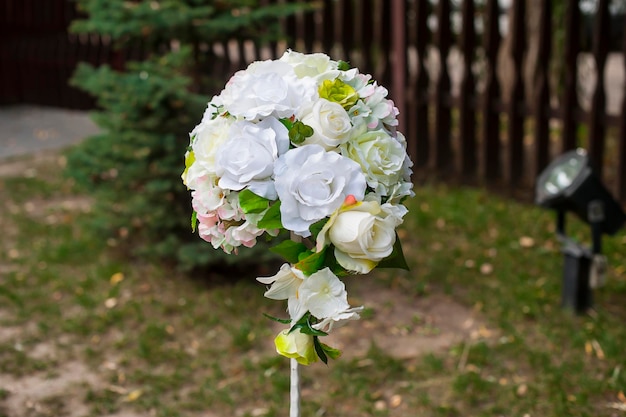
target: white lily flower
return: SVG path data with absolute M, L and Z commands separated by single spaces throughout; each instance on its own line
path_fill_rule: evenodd
M 346 322 L 360 319 L 359 313 L 365 308 L 361 306 L 359 307 L 350 308 L 333 316 L 325 318 L 320 322 L 312 326 L 312 327 L 323 332 L 330 333 L 334 328 L 338 328 L 344 325 Z
M 305 275 L 302 272 L 286 263 L 282 265 L 278 273 L 270 277 L 258 277 L 257 281 L 272 286 L 264 294 L 265 297 L 276 300 L 283 300 L 297 297 L 298 289 L 302 283 Z
M 328 267 L 314 273 L 305 279 L 298 290 L 299 296 L 303 304 L 312 315 L 320 319 L 323 319 L 334 316 L 346 310 L 350 307 L 347 301 L 347 293 L 344 284 Z

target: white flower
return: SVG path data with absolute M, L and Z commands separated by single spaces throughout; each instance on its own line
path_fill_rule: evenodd
M 321 53 L 305 54 L 289 50 L 287 50 L 280 59 L 281 62 L 289 63 L 294 69 L 295 73 L 299 78 L 308 77 L 316 78 L 319 80 L 336 78 L 339 73 L 337 62 L 330 59 L 328 55 Z
M 363 274 L 369 272 L 383 259 L 391 255 L 396 238 L 395 228 L 402 223 L 402 218 L 407 212 L 406 208 L 400 205 L 396 206 L 387 203 L 382 205 L 375 201 L 364 201 L 344 206 L 334 214 L 324 226 L 318 235 L 317 250 L 319 251 L 330 242 L 335 246 L 334 255 L 340 265 L 348 270 Z
M 333 150 L 349 139 L 349 135 L 352 127 L 350 117 L 340 104 L 324 99 L 319 99 L 311 106 L 309 106 L 297 116 L 303 123 L 313 128 L 313 135 L 307 138 L 303 144 L 317 144 L 323 147 L 327 150 Z
M 288 299 L 297 296 L 297 292 L 304 278 L 304 274 L 299 270 L 290 266 L 289 264 L 283 264 L 276 275 L 269 277 L 258 277 L 257 281 L 267 285 L 271 285 L 270 289 L 265 292 L 264 296 L 271 299 L 278 300 Z
M 317 318 L 322 319 L 335 316 L 340 313 L 345 311 L 350 307 L 347 301 L 347 294 L 344 283 L 337 277 L 332 272 L 329 268 L 325 268 L 312 274 L 303 281 L 298 290 L 299 298 L 301 302 L 311 314 Z
M 274 167 L 274 161 L 289 148 L 288 130 L 276 118 L 269 117 L 256 124 L 245 121 L 237 122 L 232 125 L 229 134 L 230 138 L 219 148 L 216 154 L 216 174 L 220 177 L 218 185 L 225 189 L 240 190 L 247 187 L 257 195 L 273 200 L 277 197 L 272 178 Z
M 191 192 L 192 198 L 192 207 L 197 213 L 204 214 L 217 210 L 224 205 L 224 200 L 229 191 L 223 189 L 218 186 L 213 178 L 202 177 L 197 183 L 195 190 Z
M 332 316 L 328 317 L 317 323 L 312 326 L 314 328 L 323 332 L 330 333 L 334 328 L 338 328 L 344 325 L 347 321 L 358 320 L 360 317 L 359 313 L 365 308 L 361 305 L 360 307 L 350 308 L 344 311 L 338 313 Z
M 309 227 L 315 222 L 328 216 L 338 209 L 348 195 L 353 195 L 359 200 L 363 199 L 366 186 L 366 181 L 360 167 L 357 163 L 334 152 L 326 152 L 320 145 L 307 145 L 291 150 L 280 157 L 275 164 L 275 186 L 280 202 L 281 222 L 285 228 L 303 237 L 310 236 Z
M 193 170 L 199 174 L 214 176 L 216 175 L 215 162 L 216 153 L 219 148 L 229 137 L 229 131 L 233 121 L 231 118 L 218 116 L 215 120 L 206 116 L 201 123 L 195 127 L 190 134 L 193 139 L 191 145 L 195 159 Z
M 405 171 L 405 163 L 408 157 L 403 144 L 389 135 L 385 130 L 377 130 L 375 131 L 368 131 L 352 139 L 342 147 L 342 154 L 357 162 L 361 167 L 365 173 L 368 185 L 381 195 L 388 195 L 389 191 L 401 178 Z
M 310 78 L 301 79 L 297 78 L 292 66 L 279 61 L 264 61 L 251 64 L 247 70 L 237 72 L 229 81 L 221 94 L 222 101 L 225 108 L 231 115 L 248 120 L 255 120 L 272 115 L 278 118 L 291 117 L 295 110 L 317 98 L 317 91 L 314 80 Z

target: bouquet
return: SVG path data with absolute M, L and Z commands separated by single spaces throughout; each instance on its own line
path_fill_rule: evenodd
M 280 242 L 271 249 L 287 261 L 274 276 L 256 278 L 267 287 L 266 298 L 287 301 L 288 318 L 272 318 L 287 325 L 275 338 L 276 352 L 305 365 L 338 357 L 339 351 L 321 342 L 321 338 L 348 321 L 358 319 L 362 307 L 350 307 L 342 277 L 369 272 L 376 267 L 407 267 L 396 231 L 408 211 L 402 202 L 412 194 L 411 161 L 407 154 L 405 137 L 396 130 L 398 110 L 387 96 L 387 90 L 345 62 L 331 60 L 325 53 L 304 54 L 288 50 L 280 59 L 255 62 L 233 76 L 220 94 L 211 99 L 201 121 L 191 132 L 182 180 L 191 192 L 193 212 L 192 225 L 203 239 L 228 253 L 236 253 L 240 246 L 252 247 L 264 233 Z

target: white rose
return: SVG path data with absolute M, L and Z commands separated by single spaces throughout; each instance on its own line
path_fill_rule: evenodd
M 364 197 L 366 182 L 360 167 L 357 163 L 334 152 L 326 152 L 320 145 L 307 145 L 290 150 L 280 157 L 275 164 L 275 185 L 278 196 L 281 202 L 280 210 L 282 223 L 285 228 L 303 237 L 310 236 L 309 226 L 330 215 L 341 206 L 345 198 L 349 195 L 353 195 L 359 200 Z
M 339 264 L 347 270 L 363 274 L 370 272 L 380 261 L 391 255 L 396 238 L 395 228 L 402 223 L 402 217 L 406 214 L 407 210 L 404 206 L 387 204 L 381 205 L 374 201 L 366 201 L 343 206 L 331 217 L 318 236 L 317 251 L 321 250 L 327 243 L 332 243 L 335 247 L 334 255 Z
M 245 121 L 233 123 L 229 132 L 229 138 L 216 152 L 216 173 L 220 178 L 218 184 L 223 189 L 240 190 L 247 187 L 253 192 L 258 195 L 271 200 L 275 200 L 277 196 L 272 179 L 274 168 L 274 163 L 279 156 L 287 151 L 289 147 L 288 129 L 274 117 L 269 117 L 257 124 Z
M 337 77 L 340 72 L 338 69 L 338 63 L 330 59 L 328 55 L 321 53 L 305 54 L 289 50 L 287 50 L 280 59 L 281 62 L 289 63 L 294 69 L 295 73 L 299 78 L 308 77 L 313 77 L 318 79 L 333 79 Z
M 362 168 L 365 173 L 368 185 L 377 193 L 383 196 L 387 196 L 389 192 L 402 178 L 406 171 L 406 166 L 407 154 L 402 143 L 395 139 L 383 130 L 372 131 L 366 132 L 352 139 L 342 146 L 342 154 L 358 163 Z
M 306 139 L 302 144 L 317 144 L 323 147 L 327 150 L 332 150 L 348 140 L 352 126 L 350 117 L 340 104 L 324 99 L 318 99 L 312 106 L 308 106 L 298 117 L 303 123 L 313 128 L 313 135 Z
M 264 61 L 251 64 L 247 70 L 237 72 L 229 81 L 221 94 L 222 103 L 227 111 L 234 116 L 248 120 L 253 120 L 272 115 L 278 118 L 291 117 L 296 109 L 310 102 L 317 97 L 317 90 L 313 79 L 298 79 L 293 69 L 289 64 L 277 61 Z
M 217 149 L 229 138 L 229 131 L 234 119 L 223 117 L 218 117 L 214 119 L 208 118 L 204 118 L 202 122 L 194 128 L 190 135 L 193 138 L 191 146 L 195 157 L 194 168 L 195 172 L 211 176 L 216 176 L 215 159 Z

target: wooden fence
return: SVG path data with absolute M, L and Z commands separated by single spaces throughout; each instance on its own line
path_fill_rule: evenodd
M 499 9 L 497 0 L 317 0 L 317 12 L 295 16 L 283 22 L 290 41 L 271 45 L 256 45 L 251 41 L 213 46 L 223 61 L 215 75 L 224 78 L 253 60 L 278 57 L 286 46 L 304 52 L 324 51 L 336 59 L 348 60 L 389 88 L 391 97 L 401 111 L 401 126 L 407 137 L 417 180 L 435 175 L 459 182 L 498 186 L 514 195 L 528 195 L 536 176 L 552 158 L 564 151 L 580 146 L 587 148 L 593 166 L 621 201 L 626 202 L 626 77 L 617 86 L 622 98 L 614 114 L 607 111 L 606 63 L 610 52 L 622 54 L 619 70 L 626 75 L 626 15 L 609 14 L 610 0 L 597 0 L 597 12 L 590 17 L 582 13 L 577 0 L 514 0 L 509 11 Z M 126 58 L 126 52 L 113 52 L 107 40 L 96 36 L 67 35 L 66 26 L 77 16 L 72 3 L 66 0 L 4 0 L 0 6 L 0 104 L 23 102 L 73 108 L 92 108 L 93 100 L 66 85 L 78 60 L 94 64 L 109 63 L 121 69 Z M 588 103 L 581 103 L 580 59 L 584 54 L 593 69 Z M 530 63 L 529 18 L 531 10 L 537 18 L 532 32 L 538 34 L 530 82 L 523 70 Z M 556 19 L 552 12 L 558 5 L 565 6 L 564 18 Z M 265 3 L 310 2 L 306 0 L 264 0 Z M 562 62 L 558 78 L 550 64 Z M 563 35 L 563 43 L 554 41 L 555 32 Z

